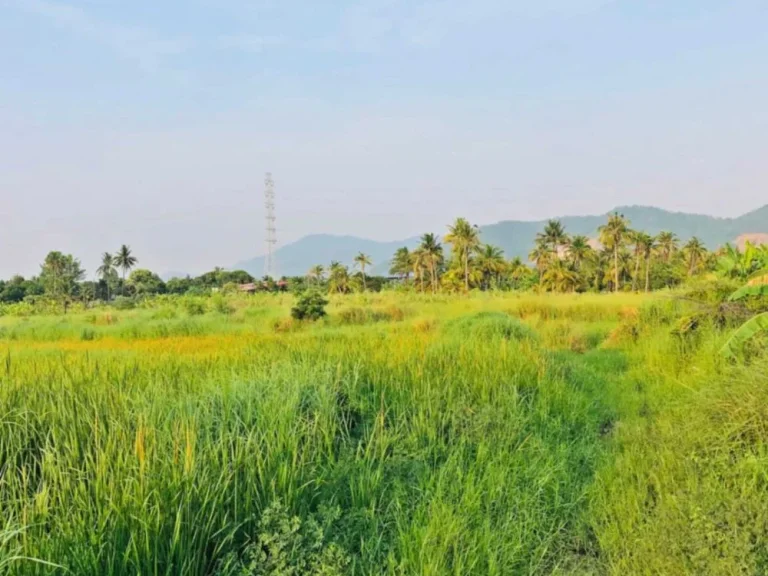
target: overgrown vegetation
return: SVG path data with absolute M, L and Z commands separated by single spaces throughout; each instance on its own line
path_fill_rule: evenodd
M 728 291 L 711 288 L 711 300 L 685 295 L 523 295 L 489 292 L 460 297 L 441 294 L 361 294 L 329 297 L 326 320 L 312 323 L 292 321 L 293 296 L 279 294 L 164 297 L 138 301 L 133 309 L 102 308 L 60 315 L 0 318 L 0 574 L 573 574 L 760 574 L 768 568 L 768 523 L 764 503 L 768 493 L 768 419 L 765 380 L 768 362 L 759 348 L 750 349 L 749 366 L 734 364 L 717 354 L 746 314 L 759 310 L 765 301 L 727 302 Z M 691 286 L 699 296 L 709 288 Z
M 418 247 L 410 251 L 406 246 L 398 249 L 388 263 L 390 277 L 370 276 L 370 270 L 375 263 L 363 252 L 354 257 L 353 268 L 339 261 L 312 266 L 303 277 L 257 280 L 246 271 L 217 268 L 198 277 L 172 278 L 166 282 L 150 270 L 138 268 L 139 260 L 125 244 L 114 254 L 104 253 L 93 281 L 89 280 L 76 257 L 53 251 L 45 258 L 39 276 L 28 279 L 18 276 L 0 283 L 0 315 L 26 315 L 68 311 L 109 304 L 128 309 L 145 300 L 163 296 L 186 297 L 233 295 L 239 293 L 264 293 L 322 291 L 331 294 L 344 294 L 389 291 L 440 294 L 479 291 L 595 292 L 648 292 L 673 289 L 715 279 L 725 282 L 750 283 L 742 289 L 745 295 L 766 295 L 764 278 L 768 269 L 768 246 L 756 246 L 747 242 L 742 250 L 728 244 L 711 251 L 696 237 L 682 244 L 673 232 L 662 232 L 655 236 L 631 228 L 631 223 L 620 214 L 613 214 L 599 230 L 596 238 L 569 234 L 560 221 L 552 219 L 535 239 L 535 248 L 529 253 L 530 266 L 518 258 L 506 260 L 500 248 L 482 242 L 478 228 L 462 218 L 456 219 L 442 239 L 434 233 L 423 234 Z

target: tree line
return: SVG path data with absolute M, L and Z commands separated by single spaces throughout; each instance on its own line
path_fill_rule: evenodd
M 708 250 L 701 240 L 694 237 L 683 244 L 675 234 L 667 231 L 654 235 L 631 228 L 631 224 L 622 214 L 614 213 L 598 230 L 598 237 L 594 239 L 581 235 L 570 235 L 560 220 L 550 220 L 536 237 L 535 244 L 528 257 L 530 265 L 519 258 L 506 259 L 501 248 L 481 242 L 479 229 L 460 217 L 450 226 L 443 240 L 450 250 L 445 249 L 434 234 L 424 234 L 417 248 L 410 250 L 406 247 L 398 249 L 392 259 L 390 273 L 398 276 L 415 290 L 422 292 L 501 289 L 535 289 L 541 291 L 563 292 L 648 291 L 675 287 L 694 277 L 712 273 L 725 278 L 744 280 L 752 273 L 768 266 L 768 246 L 757 247 L 748 243 L 743 251 L 729 243 L 715 251 Z
M 768 267 L 768 245 L 760 247 L 747 243 L 743 250 L 729 244 L 712 252 L 696 237 L 682 243 L 673 232 L 664 232 L 654 235 L 631 228 L 631 223 L 621 214 L 613 213 L 599 229 L 597 238 L 569 234 L 560 220 L 549 220 L 537 238 L 526 263 L 520 258 L 507 259 L 501 248 L 482 242 L 479 229 L 464 218 L 457 218 L 442 239 L 434 233 L 423 234 L 416 248 L 400 247 L 389 261 L 389 277 L 368 274 L 374 264 L 368 254 L 358 253 L 351 267 L 336 261 L 327 266 L 316 264 L 304 276 L 276 279 L 265 277 L 259 280 L 244 270 L 229 271 L 218 267 L 197 277 L 173 278 L 164 282 L 155 272 L 138 267 L 139 261 L 128 245 L 122 245 L 115 253 L 103 252 L 94 280 L 88 280 L 79 260 L 72 255 L 54 251 L 49 253 L 41 265 L 39 275 L 31 278 L 16 276 L 0 283 L 0 305 L 45 300 L 61 303 L 65 311 L 74 302 L 109 301 L 162 294 L 201 295 L 219 291 L 238 291 L 243 284 L 256 291 L 303 290 L 309 287 L 340 294 L 396 288 L 424 293 L 465 292 L 472 290 L 530 290 L 557 292 L 587 292 L 649 291 L 675 287 L 692 278 L 707 274 L 744 281 L 753 273 Z

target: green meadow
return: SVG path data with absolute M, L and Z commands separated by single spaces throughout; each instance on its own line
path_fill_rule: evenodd
M 151 575 L 258 575 L 763 574 L 768 572 L 768 365 L 757 356 L 738 365 L 718 355 L 732 328 L 695 314 L 695 304 L 668 294 L 541 295 L 487 292 L 473 295 L 367 294 L 331 297 L 327 317 L 311 324 L 290 318 L 291 295 L 207 298 L 156 299 L 138 310 L 94 309 L 65 316 L 0 317 L 0 574 Z

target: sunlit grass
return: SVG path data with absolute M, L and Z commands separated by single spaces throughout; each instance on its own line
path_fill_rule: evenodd
M 211 308 L 202 313 L 169 303 L 135 310 L 96 309 L 66 317 L 0 318 L 0 574 L 237 574 L 247 562 L 248 550 L 264 550 L 264 519 L 284 508 L 309 527 L 329 509 L 336 510 L 313 546 L 287 532 L 268 532 L 308 566 L 357 574 L 759 574 L 768 567 L 765 502 L 768 473 L 765 367 L 732 368 L 714 354 L 725 335 L 709 325 L 684 338 L 670 332 L 686 306 L 663 295 L 517 295 L 488 293 L 470 297 L 376 294 L 331 298 L 328 318 L 310 325 L 289 319 L 290 296 L 235 298 L 224 312 Z

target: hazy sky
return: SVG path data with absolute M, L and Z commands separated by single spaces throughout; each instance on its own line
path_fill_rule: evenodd
M 263 252 L 263 174 L 271 169 L 277 184 L 279 238 L 284 243 L 316 231 L 360 235 L 376 239 L 399 239 L 427 231 L 443 232 L 448 221 L 461 214 L 478 223 L 605 211 L 624 203 L 734 216 L 768 202 L 768 4 L 763 0 L 73 0 L 0 0 L 0 276 L 35 273 L 47 250 L 59 249 L 79 256 L 92 276 L 100 253 L 128 242 L 144 265 L 156 270 L 199 272 L 217 265 L 226 266 Z

